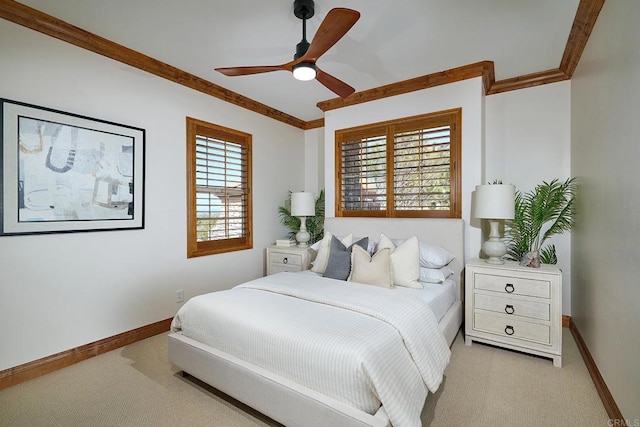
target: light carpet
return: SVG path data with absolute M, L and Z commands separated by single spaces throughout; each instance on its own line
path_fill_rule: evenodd
M 0 392 L 0 426 L 234 426 L 275 426 L 279 424 L 191 377 L 183 378 L 167 360 L 167 335 L 161 334 L 1 391 Z M 428 397 L 422 414 L 423 426 L 606 426 L 608 417 L 569 330 L 563 329 L 563 368 L 555 368 L 550 360 L 476 343 L 468 347 L 459 333 L 452 347 L 452 360 L 445 373 L 445 380 L 436 394 Z

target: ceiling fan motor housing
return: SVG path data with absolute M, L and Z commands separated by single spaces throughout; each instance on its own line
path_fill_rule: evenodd
M 308 41 L 304 38 L 301 42 L 296 45 L 296 52 L 294 56 L 294 60 L 299 58 L 303 56 L 307 51 L 310 45 Z
M 314 16 L 315 9 L 313 0 L 294 0 L 294 14 L 297 18 L 302 19 L 308 19 Z

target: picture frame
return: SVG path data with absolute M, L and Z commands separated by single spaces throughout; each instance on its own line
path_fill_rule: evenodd
M 144 199 L 145 133 L 144 129 L 6 99 L 0 98 L 0 225 L 0 236 L 78 232 L 107 231 L 144 228 Z

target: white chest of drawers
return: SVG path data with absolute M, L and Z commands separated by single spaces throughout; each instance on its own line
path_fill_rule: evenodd
M 289 272 L 294 272 L 306 270 L 311 267 L 312 255 L 312 250 L 308 247 L 303 248 L 295 246 L 291 247 L 273 246 L 268 246 L 266 251 L 267 261 L 267 275 L 288 271 Z
M 467 263 L 465 271 L 465 341 L 468 346 L 474 341 L 482 342 L 545 357 L 552 358 L 554 366 L 560 367 L 562 362 L 562 316 L 561 312 L 562 280 L 561 271 L 554 266 L 544 265 L 539 268 L 522 267 L 516 262 L 507 261 L 502 265 L 493 265 L 479 259 L 472 259 Z

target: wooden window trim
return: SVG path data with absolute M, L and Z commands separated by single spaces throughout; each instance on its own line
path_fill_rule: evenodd
M 462 108 L 458 108 L 443 111 L 349 128 L 335 131 L 335 147 L 334 154 L 336 175 L 335 186 L 335 211 L 337 217 L 389 217 L 404 218 L 417 217 L 440 218 L 462 218 L 461 199 L 461 186 L 462 180 L 461 165 L 462 127 Z M 441 126 L 444 122 L 453 124 L 450 134 L 450 174 L 451 178 L 450 193 L 451 208 L 447 211 L 413 211 L 395 210 L 394 205 L 394 167 L 394 154 L 393 147 L 395 134 L 408 130 L 413 130 L 417 124 L 421 127 Z M 382 134 L 387 133 L 387 174 L 386 178 L 387 196 L 387 210 L 342 210 L 342 142 L 347 140 L 358 139 Z
M 187 257 L 189 258 L 249 249 L 253 248 L 252 199 L 252 136 L 246 133 L 192 118 L 186 117 L 187 139 Z M 245 206 L 247 219 L 245 225 L 245 236 L 240 238 L 234 238 L 197 242 L 196 177 L 196 135 L 201 135 L 237 143 L 245 147 L 247 156 L 246 163 L 247 197 Z

